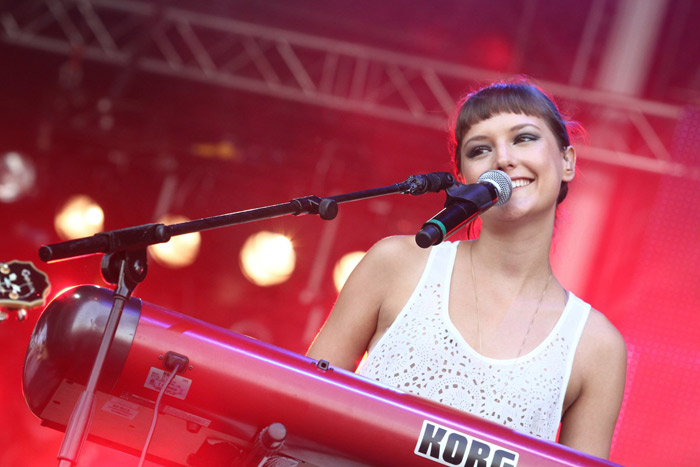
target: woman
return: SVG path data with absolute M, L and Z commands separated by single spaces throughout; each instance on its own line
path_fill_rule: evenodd
M 603 315 L 564 289 L 553 275 L 549 258 L 557 206 L 563 200 L 575 173 L 576 153 L 570 144 L 567 126 L 554 103 L 540 89 L 529 83 L 493 84 L 466 97 L 455 123 L 454 158 L 457 176 L 464 183 L 474 183 L 486 170 L 497 169 L 508 173 L 515 186 L 509 202 L 482 213 L 480 234 L 476 240 L 443 243 L 426 250 L 417 247 L 413 237 L 390 237 L 372 247 L 348 280 L 324 326 L 307 355 L 353 371 L 367 350 L 367 358 L 356 372 L 385 383 L 483 417 L 540 438 L 555 440 L 561 422 L 559 442 L 578 450 L 607 459 L 624 390 L 627 352 L 621 335 Z

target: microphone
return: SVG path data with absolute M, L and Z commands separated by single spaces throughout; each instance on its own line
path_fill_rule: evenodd
M 510 178 L 505 172 L 498 170 L 489 170 L 480 176 L 477 183 L 466 185 L 458 183 L 446 189 L 447 198 L 444 209 L 425 223 L 415 237 L 417 245 L 424 249 L 440 243 L 464 225 L 471 221 L 477 216 L 494 205 L 499 206 L 505 204 L 510 198 L 512 191 L 512 183 Z

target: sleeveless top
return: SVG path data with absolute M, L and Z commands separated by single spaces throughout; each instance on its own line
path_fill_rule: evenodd
M 577 346 L 591 307 L 569 291 L 565 309 L 548 336 L 531 352 L 512 359 L 496 359 L 483 356 L 469 345 L 451 321 L 448 312 L 448 296 L 458 243 L 446 242 L 432 247 L 422 276 L 408 301 L 395 320 L 368 354 L 356 373 L 385 384 L 507 426 L 517 431 L 540 438 L 554 441 L 557 435 L 565 395 Z

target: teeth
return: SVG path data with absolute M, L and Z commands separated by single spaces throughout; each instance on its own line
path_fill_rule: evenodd
M 530 184 L 531 182 L 531 180 L 521 179 L 517 179 L 519 180 L 515 180 L 512 182 L 513 188 L 515 188 L 522 187 Z

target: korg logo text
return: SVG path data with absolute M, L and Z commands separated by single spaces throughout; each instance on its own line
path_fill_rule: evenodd
M 415 450 L 416 455 L 430 459 L 441 464 L 449 466 L 486 467 L 516 467 L 518 462 L 518 453 L 447 428 L 425 420 Z

